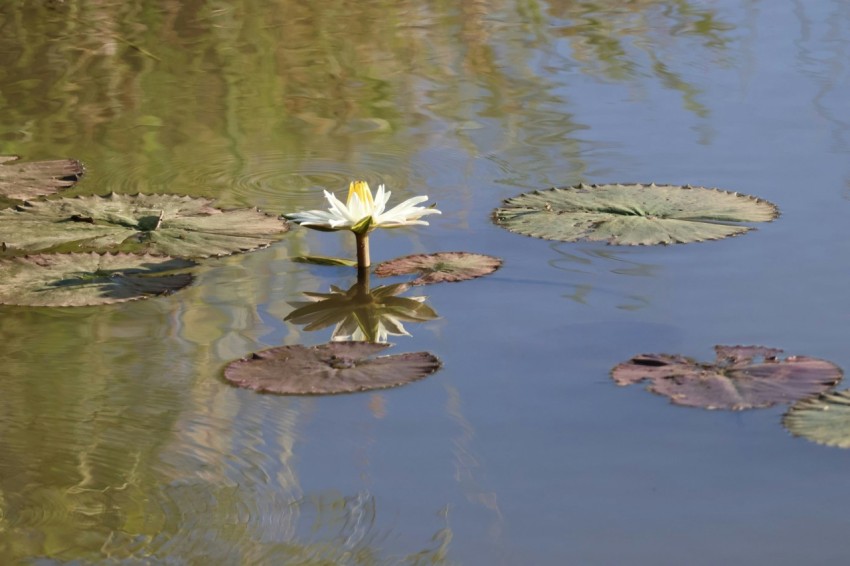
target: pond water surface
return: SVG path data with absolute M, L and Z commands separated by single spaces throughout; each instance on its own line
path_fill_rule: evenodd
M 386 184 L 396 199 L 427 193 L 443 212 L 428 227 L 373 234 L 374 262 L 410 253 L 463 250 L 503 257 L 503 269 L 478 281 L 423 287 L 440 319 L 406 326 L 412 336 L 393 337 L 394 351 L 430 351 L 443 359 L 443 370 L 418 383 L 374 393 L 312 398 L 261 395 L 227 386 L 221 375 L 226 362 L 271 345 L 326 343 L 331 329 L 311 333 L 283 321 L 303 292 L 353 284 L 351 269 L 303 265 L 289 260 L 298 254 L 354 255 L 351 239 L 297 228 L 266 250 L 204 262 L 195 285 L 168 297 L 98 308 L 0 308 L 0 555 L 4 564 L 671 564 L 843 564 L 849 556 L 850 452 L 791 437 L 779 424 L 784 407 L 742 413 L 680 408 L 635 386 L 619 389 L 609 377 L 610 368 L 641 352 L 669 352 L 710 359 L 715 344 L 759 344 L 826 359 L 849 369 L 850 292 L 850 3 L 839 0 L 723 0 L 386 2 L 215 0 L 3 0 L 0 9 L 0 153 L 39 159 L 74 157 L 84 162 L 88 172 L 69 194 L 163 192 L 213 197 L 223 207 L 256 206 L 273 213 L 324 207 L 322 188 L 343 192 L 351 178 Z M 653 182 L 718 187 L 762 197 L 779 205 L 783 216 L 742 237 L 689 245 L 638 248 L 549 242 L 508 233 L 490 220 L 502 199 L 533 189 L 581 182 Z

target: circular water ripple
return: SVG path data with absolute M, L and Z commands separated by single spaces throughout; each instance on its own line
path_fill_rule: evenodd
M 164 192 L 216 198 L 223 207 L 255 206 L 273 213 L 280 213 L 297 209 L 321 206 L 324 201 L 322 189 L 340 193 L 346 189 L 351 180 L 365 180 L 374 186 L 383 183 L 389 188 L 406 185 L 409 159 L 405 151 L 376 151 L 334 159 L 335 150 L 329 150 L 326 157 L 310 152 L 261 151 L 245 155 L 234 154 L 230 147 L 205 147 L 206 151 L 197 150 L 190 156 L 174 155 L 172 160 L 153 166 L 131 162 L 130 158 L 116 156 L 104 163 L 91 165 L 89 172 L 89 182 L 85 190 L 103 193 L 111 191 L 128 193 L 143 192 Z

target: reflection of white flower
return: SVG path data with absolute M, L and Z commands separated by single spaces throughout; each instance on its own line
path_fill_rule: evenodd
M 347 202 L 343 203 L 328 191 L 323 192 L 330 204 L 329 211 L 315 210 L 285 215 L 287 219 L 305 226 L 322 230 L 351 230 L 371 217 L 371 221 L 365 228 L 365 232 L 377 228 L 393 228 L 417 224 L 426 225 L 429 223 L 419 219 L 427 214 L 441 214 L 436 208 L 425 208 L 417 205 L 427 200 L 427 196 L 412 197 L 391 209 L 384 211 L 391 195 L 391 191 L 385 191 L 384 185 L 380 185 L 374 197 L 367 183 L 363 181 L 350 182 Z
M 352 313 L 336 325 L 331 337 L 332 341 L 364 341 L 386 343 L 389 336 L 410 336 L 402 324 L 403 321 L 421 322 L 432 318 L 433 311 L 428 308 L 410 307 L 411 303 L 407 303 L 407 309 L 398 307 L 394 308 L 375 308 L 370 311 Z M 414 301 L 424 305 L 426 297 L 422 296 L 399 298 L 405 301 Z
M 408 322 L 424 322 L 437 318 L 437 313 L 425 303 L 425 296 L 407 297 L 396 296 L 410 288 L 407 284 L 392 284 L 369 289 L 367 284 L 357 283 L 346 291 L 332 285 L 330 293 L 305 293 L 308 300 L 290 303 L 296 308 L 284 319 L 303 326 L 305 330 L 312 331 L 335 325 L 332 335 L 332 340 L 379 342 L 386 342 L 389 336 L 410 336 L 402 324 Z
M 396 318 L 389 315 L 385 315 L 379 318 L 372 332 L 368 334 L 361 328 L 357 324 L 357 320 L 353 318 L 347 319 L 339 323 L 334 330 L 331 337 L 332 341 L 364 341 L 382 343 L 388 343 L 388 336 L 410 336 L 401 323 Z

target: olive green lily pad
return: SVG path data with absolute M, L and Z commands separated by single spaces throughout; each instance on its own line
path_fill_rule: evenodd
M 363 342 L 331 342 L 315 346 L 292 345 L 268 349 L 253 354 L 249 357 L 232 362 L 225 368 L 225 379 L 233 385 L 260 392 L 290 395 L 319 395 L 349 393 L 400 386 L 423 378 L 437 371 L 441 365 L 439 359 L 427 352 L 408 353 L 386 356 L 370 357 L 390 346 L 386 344 Z
M 647 245 L 685 243 L 719 239 L 745 233 L 753 228 L 741 223 L 766 222 L 778 217 L 777 206 L 758 198 L 722 190 L 687 186 L 644 184 L 614 184 L 594 185 L 582 184 L 577 186 L 536 191 L 505 200 L 502 207 L 494 211 L 494 222 L 510 231 L 529 236 L 558 241 L 599 241 L 619 245 Z
M 794 435 L 802 437 L 815 443 L 843 448 L 850 448 L 850 390 L 835 392 L 830 392 L 801 400 L 791 407 L 784 417 L 782 422 L 786 429 Z
M 375 274 L 382 277 L 412 274 L 420 275 L 410 283 L 414 285 L 421 285 L 445 282 L 454 282 L 472 279 L 493 273 L 501 266 L 502 260 L 493 256 L 464 252 L 441 252 L 430 254 L 414 254 L 383 262 L 376 267 Z
M 101 254 L 93 253 L 46 254 L 0 259 L 0 304 L 31 306 L 76 306 L 99 305 L 122 302 L 168 294 L 187 286 L 194 279 L 191 274 L 173 272 L 196 266 L 195 262 L 189 260 L 143 254 Z
M 113 193 L 107 196 L 86 196 L 29 202 L 15 208 L 0 211 L 0 241 L 12 252 L 34 252 L 105 251 L 144 252 L 180 257 L 199 258 L 224 255 L 266 247 L 278 235 L 288 230 L 288 223 L 254 209 L 222 210 L 214 207 L 209 199 L 165 194 L 129 195 Z
M 0 196 L 8 199 L 25 200 L 49 195 L 74 185 L 84 173 L 83 165 L 79 161 L 72 159 L 67 159 L 27 162 L 18 162 L 19 156 L 0 155 Z
M 349 259 L 325 256 L 311 255 L 313 256 L 295 256 L 291 258 L 293 262 L 327 266 L 334 266 L 357 267 L 357 261 Z
M 793 402 L 801 398 L 820 393 L 834 386 L 842 377 L 842 370 L 836 365 L 824 360 L 802 356 L 790 356 L 781 360 L 782 350 L 752 346 L 716 346 L 717 359 L 712 363 L 703 363 L 684 356 L 661 354 L 646 354 L 637 356 L 613 368 L 611 375 L 616 383 L 623 386 L 648 381 L 648 391 L 669 397 L 673 403 L 686 406 L 713 409 L 739 410 L 768 407 L 776 404 Z

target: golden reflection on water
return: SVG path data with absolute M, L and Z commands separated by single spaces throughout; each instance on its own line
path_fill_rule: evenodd
M 335 286 L 328 293 L 306 292 L 307 300 L 290 303 L 295 309 L 286 316 L 285 320 L 304 327 L 305 331 L 317 331 L 334 325 L 331 340 L 358 341 L 377 343 L 387 343 L 390 336 L 411 336 L 403 324 L 426 322 L 438 318 L 437 314 L 426 302 L 426 296 L 400 296 L 410 288 L 410 284 L 400 283 L 371 288 L 368 270 L 359 270 L 358 279 L 347 291 Z

